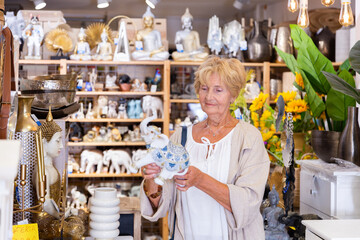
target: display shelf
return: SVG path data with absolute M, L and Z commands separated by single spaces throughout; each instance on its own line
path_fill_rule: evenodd
M 139 97 L 147 95 L 160 96 L 164 95 L 164 93 L 163 91 L 155 92 L 149 92 L 151 91 L 143 92 L 134 92 L 116 91 L 77 91 L 76 94 L 78 96 L 115 96 L 124 97 L 122 96 L 131 97 Z
M 199 66 L 204 62 L 199 61 L 197 62 L 181 61 L 171 61 L 170 64 L 172 66 Z M 246 62 L 242 62 L 243 66 L 246 67 L 262 67 L 265 65 L 262 63 L 256 63 Z
M 68 119 L 68 122 L 72 122 L 87 123 L 97 123 L 108 122 L 125 123 L 139 123 L 144 119 L 127 119 L 109 118 L 98 118 L 94 119 Z M 163 119 L 156 119 L 151 122 L 163 122 Z
M 286 67 L 287 69 L 287 65 L 284 63 L 270 63 L 270 67 Z M 341 62 L 332 62 L 332 65 L 335 66 L 339 66 L 343 63 Z
M 159 66 L 164 65 L 165 61 L 128 61 L 124 62 L 120 61 L 80 61 L 68 60 L 66 61 L 68 65 L 142 65 Z
M 144 146 L 146 145 L 145 142 L 141 141 L 135 142 L 131 142 L 122 141 L 118 142 L 69 142 L 66 144 L 70 147 L 88 146 L 106 146 L 110 147 L 115 146 Z
M 123 177 L 141 177 L 143 176 L 139 173 L 131 174 L 122 173 L 120 174 L 110 173 L 93 173 L 89 174 L 83 173 L 71 173 L 73 174 L 68 174 L 68 177 L 71 178 L 106 178 Z
M 199 103 L 199 100 L 197 99 L 170 99 L 170 103 Z
M 60 65 L 61 61 L 62 60 L 29 60 L 21 59 L 20 61 L 19 59 L 19 64 L 28 65 L 50 65 L 55 64 L 53 65 L 57 64 Z

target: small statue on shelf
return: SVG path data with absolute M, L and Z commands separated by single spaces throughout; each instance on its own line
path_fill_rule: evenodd
M 182 27 L 183 30 L 176 32 L 175 41 L 176 46 L 178 51 L 172 53 L 172 56 L 175 61 L 204 61 L 208 55 L 204 48 L 200 44 L 200 40 L 198 32 L 192 30 L 192 25 L 193 17 L 190 13 L 188 8 L 186 8 L 185 14 L 181 17 Z
M 88 72 L 90 87 L 91 88 L 85 90 L 89 91 L 95 91 L 97 76 L 97 74 L 95 68 L 93 68 L 91 72 Z
M 143 16 L 144 29 L 139 30 L 136 34 L 136 50 L 132 54 L 132 58 L 136 60 L 165 60 L 169 58 L 169 54 L 162 45 L 160 32 L 154 29 L 154 19 L 155 17 L 150 10 L 149 6 Z
M 89 44 L 85 41 L 86 37 L 85 31 L 82 27 L 78 35 L 78 41 L 75 47 L 74 52 L 70 57 L 71 60 L 77 60 L 77 61 L 81 60 L 86 61 L 91 60 L 91 55 L 90 48 Z
M 241 24 L 236 20 L 234 20 L 230 22 L 226 24 L 225 24 L 223 32 L 223 42 L 226 47 L 226 53 L 228 53 L 230 57 L 236 57 L 238 52 L 240 48 L 241 40 L 244 37 L 240 35 L 243 33 Z
M 106 75 L 105 84 L 105 88 L 108 90 L 118 90 L 119 88 L 119 87 L 116 83 L 117 78 L 116 75 L 112 75 L 108 74 Z
M 101 173 L 102 168 L 103 164 L 103 153 L 97 150 L 83 150 L 80 156 L 81 160 L 80 169 L 81 172 L 85 172 L 87 174 L 95 172 L 95 165 L 96 167 L 96 173 Z
M 110 42 L 108 42 L 108 36 L 105 28 L 104 28 L 102 33 L 101 34 L 101 40 L 102 40 L 98 45 L 96 50 L 96 54 L 93 56 L 93 60 L 103 61 L 107 61 L 112 60 L 113 56 L 112 55 L 112 47 Z
M 27 44 L 28 52 L 26 57 L 25 55 L 25 59 L 41 59 L 40 47 L 43 40 L 44 36 L 43 28 L 39 22 L 39 20 L 38 16 L 31 16 L 30 24 L 26 26 L 22 33 L 22 35 L 23 39 L 27 39 Z
M 88 110 L 85 116 L 86 119 L 94 119 L 95 117 L 94 118 L 94 113 L 92 109 L 92 104 L 91 101 L 88 105 Z
M 138 92 L 142 92 L 147 91 L 147 85 L 139 80 L 140 79 L 134 79 L 132 84 L 131 85 L 131 91 Z
M 220 26 L 219 28 L 219 19 L 215 14 L 213 17 L 209 19 L 209 27 L 208 32 L 207 43 L 212 53 L 216 54 L 214 55 L 219 55 L 219 54 L 221 51 L 223 46 L 222 37 L 222 31 Z
M 110 100 L 108 106 L 108 110 L 107 117 L 110 118 L 117 118 L 117 113 L 116 111 L 118 103 L 116 101 Z

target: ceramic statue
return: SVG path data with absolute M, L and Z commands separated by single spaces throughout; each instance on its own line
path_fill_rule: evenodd
M 119 36 L 114 42 L 116 46 L 115 49 L 114 54 L 113 61 L 130 61 L 130 57 L 128 41 L 126 30 L 125 23 L 124 21 L 121 21 L 118 33 L 120 35 Z
M 107 96 L 99 96 L 97 101 L 96 110 L 95 110 L 97 118 L 106 118 L 106 117 L 108 113 L 108 101 L 109 101 Z
M 98 133 L 96 137 L 96 141 L 99 142 L 108 142 L 110 139 L 110 132 L 109 132 L 107 127 L 105 126 L 101 126 Z
M 222 31 L 220 26 L 219 28 L 219 20 L 217 16 L 215 14 L 213 17 L 209 19 L 209 27 L 208 32 L 207 43 L 210 49 L 212 54 L 218 55 L 221 51 L 223 46 L 222 37 Z
M 86 37 L 86 36 L 85 32 L 83 28 L 81 28 L 78 35 L 78 41 L 75 47 L 74 52 L 70 57 L 71 60 L 77 60 L 77 61 L 81 60 L 86 61 L 91 60 L 91 55 L 90 48 L 89 44 L 85 41 Z
M 146 116 L 146 117 L 155 116 L 155 118 L 162 118 L 163 116 L 163 105 L 162 101 L 159 97 L 155 97 L 148 95 L 149 96 L 144 96 L 142 99 L 142 108 Z
M 136 162 L 140 160 L 146 156 L 147 152 L 148 151 L 143 149 L 139 149 L 135 151 L 132 151 L 132 162 Z
M 88 110 L 85 116 L 86 119 L 94 119 L 95 117 L 94 118 L 94 113 L 92 109 L 92 104 L 91 101 L 88 105 Z
M 126 169 L 126 173 L 129 174 L 130 172 L 129 168 L 131 164 L 131 158 L 128 152 L 121 150 L 110 149 L 108 150 L 103 152 L 103 163 L 106 165 L 110 166 L 109 173 L 114 173 L 114 169 L 116 174 L 124 173 Z M 122 165 L 125 170 L 120 169 Z M 111 165 L 110 165 L 110 161 L 111 161 Z
M 127 119 L 128 117 L 126 112 L 126 108 L 125 103 L 120 103 L 118 109 L 118 113 L 117 118 L 120 119 Z
M 187 7 L 184 14 L 181 18 L 182 26 L 182 30 L 176 32 L 175 39 L 175 43 L 177 47 L 177 51 L 172 52 L 172 58 L 176 61 L 203 61 L 207 58 L 208 54 L 205 50 L 200 44 L 200 39 L 199 35 L 197 31 L 193 31 L 192 28 L 193 17 L 190 13 Z
M 110 100 L 108 106 L 108 110 L 107 117 L 110 118 L 117 118 L 117 111 L 116 111 L 118 103 L 116 101 L 112 100 Z
M 43 40 L 44 36 L 44 32 L 39 20 L 38 16 L 32 16 L 30 22 L 30 24 L 26 26 L 22 33 L 22 35 L 23 39 L 27 40 L 27 45 L 28 51 L 26 57 L 25 55 L 25 59 L 41 59 L 41 52 L 40 54 L 41 43 Z
M 93 67 L 91 72 L 88 72 L 90 86 L 92 88 L 87 90 L 89 91 L 95 91 L 95 87 L 97 79 L 97 75 L 95 67 L 94 69 Z
M 149 122 L 155 119 L 155 116 L 151 117 L 147 117 L 140 123 L 141 135 L 145 142 L 147 147 L 148 151 L 144 158 L 132 163 L 130 170 L 131 172 L 136 173 L 141 167 L 151 163 L 155 163 L 162 168 L 160 175 L 155 178 L 155 182 L 159 185 L 163 185 L 166 179 L 171 179 L 175 175 L 182 175 L 186 174 L 189 164 L 189 155 L 185 148 L 182 145 L 171 142 L 168 137 L 160 132 L 156 126 L 148 126 Z
M 103 155 L 99 151 L 85 150 L 81 152 L 81 163 L 80 170 L 81 172 L 85 172 L 86 174 L 93 173 L 94 171 L 95 166 L 97 167 L 96 172 L 97 173 L 101 173 L 103 162 Z
M 242 32 L 242 28 L 240 23 L 238 21 L 234 20 L 230 22 L 226 24 L 225 24 L 223 32 L 223 42 L 226 47 L 227 51 L 226 51 L 230 56 L 235 57 L 236 57 L 238 52 L 240 48 L 241 38 L 242 40 L 243 36 L 241 36 Z
M 132 54 L 132 58 L 135 60 L 165 60 L 169 58 L 169 54 L 162 45 L 161 39 L 161 35 L 159 31 L 154 29 L 154 21 L 155 17 L 150 10 L 150 8 L 148 7 L 142 18 L 143 18 L 143 22 L 144 28 L 140 30 L 136 33 L 136 50 Z
M 144 115 L 141 105 L 141 99 L 136 99 L 135 102 L 135 108 L 134 110 L 135 114 L 135 118 L 140 119 L 144 117 Z
M 266 224 L 265 225 L 265 239 L 268 240 L 290 240 L 290 238 L 287 232 L 285 225 L 279 222 L 279 217 L 280 217 L 284 214 L 284 210 L 282 208 L 278 207 L 277 206 L 279 202 L 279 196 L 275 188 L 275 186 L 273 186 L 272 190 L 269 192 L 268 197 L 270 204 L 270 206 L 265 208 L 263 211 L 262 216 L 263 214 L 263 219 L 268 223 Z
M 14 12 L 10 11 L 6 11 L 5 20 L 5 27 L 9 27 L 13 35 L 14 39 L 20 40 L 18 39 L 22 38 L 22 31 L 24 30 L 25 26 L 25 21 L 20 10 L 15 17 Z
M 101 42 L 98 44 L 95 55 L 91 58 L 93 58 L 93 60 L 102 61 L 107 61 L 112 60 L 113 56 L 112 55 L 112 46 L 110 42 L 108 40 L 108 36 L 105 28 L 104 28 L 101 34 Z
M 131 100 L 129 100 L 127 104 L 127 114 L 128 118 L 132 119 L 135 118 L 136 118 L 135 107 L 135 100 L 133 99 Z
M 133 83 L 131 85 L 131 91 L 140 92 L 148 91 L 147 90 L 147 85 L 139 80 L 140 79 L 134 79 Z
M 70 209 L 71 208 L 81 209 L 86 207 L 87 199 L 85 195 L 79 191 L 77 191 L 77 187 L 73 187 L 70 192 L 71 192 L 72 200 L 72 201 L 70 205 Z
M 105 84 L 105 88 L 110 90 L 117 89 L 115 90 L 119 89 L 118 85 L 116 83 L 117 78 L 116 75 L 112 75 L 108 74 L 106 75 Z

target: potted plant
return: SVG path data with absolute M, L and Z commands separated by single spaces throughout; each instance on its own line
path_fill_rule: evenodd
M 337 155 L 337 147 L 341 131 L 343 130 L 347 116 L 347 110 L 349 106 L 355 106 L 355 100 L 349 96 L 333 89 L 323 73 L 326 72 L 336 75 L 342 78 L 353 87 L 356 85 L 353 77 L 347 69 L 349 65 L 347 61 L 342 64 L 336 72 L 330 60 L 328 59 L 320 52 L 311 39 L 301 28 L 296 25 L 290 25 L 291 31 L 291 36 L 294 43 L 294 47 L 298 50 L 297 59 L 292 55 L 286 53 L 275 47 L 276 50 L 285 62 L 288 68 L 295 74 L 300 75 L 304 85 L 303 89 L 296 83 L 293 84 L 300 90 L 305 92 L 309 104 L 311 116 L 313 117 L 315 125 L 315 129 L 320 130 L 329 130 L 327 131 L 312 131 L 312 144 L 315 152 L 319 157 L 325 161 L 330 161 L 330 157 Z

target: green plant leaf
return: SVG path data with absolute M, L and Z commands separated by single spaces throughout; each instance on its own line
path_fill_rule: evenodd
M 275 49 L 281 58 L 283 59 L 287 66 L 294 75 L 297 74 L 294 72 L 298 72 L 297 68 L 298 68 L 296 59 L 295 58 L 292 54 L 286 53 L 281 50 L 276 46 L 275 45 Z
M 293 41 L 294 45 L 295 48 L 298 49 L 303 45 L 309 46 L 310 44 L 314 44 L 310 37 L 296 24 L 290 24 L 291 33 L 291 37 Z
M 360 40 L 355 43 L 355 44 L 351 49 L 349 55 L 349 60 L 352 67 L 356 72 L 360 74 Z
M 338 73 L 339 71 L 339 74 L 342 70 L 346 70 L 348 71 L 352 68 L 350 63 L 349 59 L 346 59 L 339 67 Z
M 305 86 L 305 90 L 307 94 L 308 101 L 310 108 L 313 117 L 318 118 L 325 109 L 325 105 L 321 99 L 317 94 L 310 83 L 307 77 L 303 71 L 301 71 L 301 75 L 303 76 L 304 86 Z
M 333 89 L 351 97 L 357 102 L 360 104 L 360 91 L 355 88 L 355 84 L 350 83 L 350 84 L 344 80 L 340 77 L 341 76 L 347 79 L 350 78 L 349 75 L 350 75 L 353 80 L 353 78 L 350 73 L 343 73 L 345 70 L 341 72 L 339 76 L 337 76 L 335 74 L 324 72 L 323 73 L 326 77 L 330 83 Z

